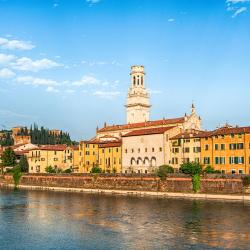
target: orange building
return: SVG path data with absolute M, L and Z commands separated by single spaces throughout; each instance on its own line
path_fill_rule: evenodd
M 219 170 L 225 173 L 248 174 L 250 173 L 250 127 L 232 127 L 226 124 L 225 126 L 210 132 L 205 132 L 200 134 L 201 142 L 201 162 L 204 166 L 211 165 L 215 170 Z

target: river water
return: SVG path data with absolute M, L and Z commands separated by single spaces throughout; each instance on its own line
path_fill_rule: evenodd
M 196 200 L 141 197 L 117 196 L 93 194 L 68 193 L 45 191 L 24 191 L 0 190 L 0 249 L 7 249 L 215 249 L 250 249 L 250 203 L 237 202 Z

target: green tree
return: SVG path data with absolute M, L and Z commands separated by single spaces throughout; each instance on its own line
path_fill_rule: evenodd
M 102 173 L 102 169 L 98 166 L 93 166 L 91 170 L 91 173 Z
M 12 173 L 13 173 L 12 177 L 13 175 L 14 186 L 15 184 L 15 189 L 17 189 L 22 175 L 21 169 L 18 165 L 17 167 L 13 168 Z
M 174 173 L 174 168 L 171 166 L 167 165 L 163 165 L 159 167 L 156 173 L 158 174 L 156 175 L 162 179 L 165 179 L 167 175 L 167 174 L 172 173 Z
M 20 168 L 22 172 L 28 172 L 29 166 L 27 159 L 28 158 L 24 155 L 22 155 L 18 165 L 19 165 Z
M 3 174 L 3 167 L 14 167 L 16 164 L 16 157 L 14 151 L 13 152 L 12 148 L 8 147 L 3 153 L 1 158 L 2 162 L 1 164 L 2 172 Z
M 188 163 L 183 163 L 180 168 L 180 171 L 183 173 L 188 174 L 192 176 L 192 180 L 193 190 L 194 192 L 198 192 L 200 188 L 200 175 L 202 172 L 202 168 L 200 164 L 195 162 L 190 162 Z
M 194 176 L 196 174 L 201 174 L 202 170 L 202 168 L 200 164 L 195 162 L 189 162 L 187 163 L 183 163 L 180 168 L 180 172 L 191 175 L 192 176 Z

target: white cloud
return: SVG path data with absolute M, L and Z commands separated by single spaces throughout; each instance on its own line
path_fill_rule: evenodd
M 248 10 L 247 9 L 246 7 L 242 7 L 238 9 L 237 9 L 233 15 L 232 14 L 232 18 L 234 18 L 238 16 L 240 14 Z
M 115 97 L 121 93 L 118 91 L 96 91 L 92 94 L 94 95 L 102 98 L 112 99 L 111 98 Z
M 46 58 L 40 59 L 42 60 L 37 60 L 33 61 L 32 59 L 26 57 L 22 57 L 22 58 L 17 59 L 15 63 L 14 62 L 12 66 L 15 70 L 16 69 L 24 71 L 31 71 L 36 72 L 41 70 L 48 69 L 61 66 L 61 65 L 54 61 L 50 60 Z
M 231 4 L 244 3 L 250 2 L 250 0 L 226 0 L 226 3 Z
M 60 91 L 52 86 L 48 86 L 50 87 L 47 87 L 46 91 L 49 92 L 53 93 L 57 93 Z
M 8 40 L 10 39 L 0 37 L 0 47 L 4 49 L 15 50 L 30 50 L 34 48 L 35 46 L 29 41 L 13 40 Z
M 15 73 L 9 69 L 8 68 L 4 68 L 0 70 L 0 78 L 11 78 L 15 76 Z
M 58 84 L 59 83 L 54 80 L 41 78 L 37 78 L 30 76 L 25 76 L 21 77 L 17 77 L 16 80 L 18 83 L 22 83 L 26 85 L 41 86 L 57 86 Z
M 235 18 L 242 13 L 247 11 L 248 10 L 246 6 L 244 6 L 248 3 L 250 3 L 250 0 L 226 0 L 227 7 L 227 11 L 232 12 L 234 12 L 232 16 L 232 18 Z
M 100 2 L 100 0 L 86 0 L 86 2 L 91 4 L 95 4 Z
M 168 22 L 174 22 L 176 20 L 174 18 L 170 18 L 169 17 Z
M 76 81 L 71 84 L 77 86 L 90 85 L 96 85 L 100 84 L 100 81 L 94 77 L 93 76 L 85 75 L 78 81 Z
M 13 55 L 9 55 L 0 53 L 0 64 L 6 64 L 10 62 L 15 59 L 15 56 Z

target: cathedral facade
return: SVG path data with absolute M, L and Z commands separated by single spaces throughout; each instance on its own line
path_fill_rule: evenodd
M 132 172 L 141 173 L 149 173 L 153 171 L 162 164 L 171 164 L 171 157 L 170 138 L 188 130 L 200 131 L 201 127 L 201 119 L 197 114 L 194 104 L 192 104 L 190 113 L 180 117 L 156 120 L 150 121 L 150 111 L 151 107 L 150 102 L 150 96 L 145 83 L 145 75 L 144 66 L 135 65 L 131 67 L 130 78 L 130 84 L 125 107 L 126 109 L 126 123 L 121 125 L 112 125 L 104 124 L 103 128 L 97 129 L 96 137 L 93 140 L 98 141 L 104 140 L 111 141 L 121 141 L 121 151 L 122 173 L 128 173 Z

